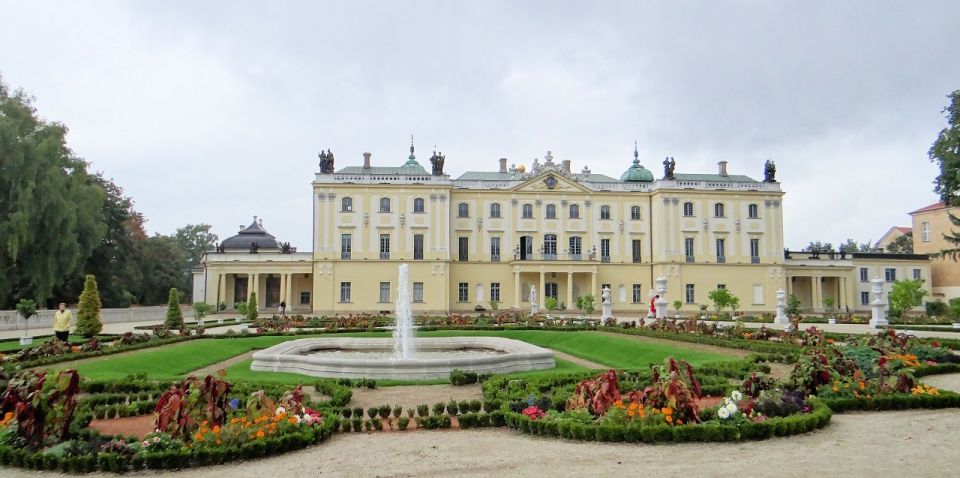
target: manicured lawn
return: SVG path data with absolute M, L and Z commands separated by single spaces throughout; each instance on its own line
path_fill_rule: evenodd
M 665 345 L 588 332 L 563 332 L 530 330 L 512 331 L 469 331 L 446 330 L 421 333 L 425 337 L 472 335 L 495 336 L 516 339 L 563 352 L 614 368 L 645 368 L 672 355 L 695 364 L 723 360 L 733 360 L 734 356 L 694 350 L 685 347 L 683 343 Z M 120 378 L 132 374 L 143 373 L 152 378 L 169 379 L 181 377 L 190 372 L 256 349 L 262 349 L 289 340 L 311 336 L 286 337 L 266 336 L 237 339 L 204 339 L 126 354 L 83 363 L 74 366 L 82 376 L 97 379 Z M 229 376 L 236 380 L 256 379 L 272 376 L 268 380 L 281 380 L 285 383 L 292 378 L 272 372 L 250 372 L 248 362 L 244 371 L 241 363 L 228 368 Z M 342 334 L 337 336 L 374 337 L 387 337 L 388 332 L 370 332 L 366 333 Z M 69 363 L 49 367 L 55 369 L 71 368 Z M 558 361 L 564 367 L 575 367 L 571 362 Z

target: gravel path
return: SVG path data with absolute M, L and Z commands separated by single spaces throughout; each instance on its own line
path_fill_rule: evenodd
M 551 349 L 554 353 L 555 358 L 561 359 L 566 361 L 571 362 L 586 368 L 591 369 L 595 369 L 599 370 L 604 369 L 609 369 L 610 367 L 578 357 Z
M 228 359 L 191 372 L 190 374 L 195 376 L 202 377 L 211 374 L 215 374 L 219 369 L 224 369 L 243 361 L 252 359 L 252 354 L 258 350 L 252 350 Z
M 960 373 L 951 374 L 934 375 L 923 377 L 919 379 L 924 384 L 941 389 L 948 390 L 956 392 L 960 392 Z
M 956 476 L 956 451 L 960 445 L 960 414 L 954 409 L 836 415 L 826 429 L 802 436 L 732 444 L 649 445 L 586 443 L 533 437 L 502 429 L 368 434 L 339 434 L 321 445 L 267 459 L 168 473 L 179 476 L 202 478 L 284 476 L 476 477 L 497 476 L 693 476 L 724 477 L 740 475 L 782 477 L 831 476 Z M 2 475 L 13 478 L 35 477 L 41 473 L 4 468 Z M 42 476 L 72 476 L 42 472 Z
M 441 401 L 445 402 L 451 399 L 458 401 L 477 399 L 482 399 L 481 389 L 479 384 L 462 386 L 440 385 L 392 386 L 373 389 L 362 388 L 353 390 L 353 394 L 349 406 L 365 408 L 387 404 L 391 406 L 400 405 L 405 409 L 414 408 L 420 404 L 426 404 L 430 406 Z

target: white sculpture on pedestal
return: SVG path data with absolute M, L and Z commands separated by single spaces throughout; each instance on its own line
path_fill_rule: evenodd
M 668 303 L 665 297 L 667 289 L 667 280 L 665 276 L 661 276 L 656 279 L 656 284 L 658 295 L 655 302 L 656 312 L 656 318 L 660 319 L 663 318 L 667 318 L 668 310 Z
M 537 314 L 539 310 L 538 304 L 536 302 L 536 290 L 535 286 L 531 285 L 530 290 L 529 297 L 529 301 L 531 305 L 531 314 Z
M 610 297 L 611 293 L 609 287 L 607 287 L 602 290 L 601 299 L 602 297 L 602 308 L 601 323 L 606 324 L 609 319 L 613 318 L 612 313 L 612 302 Z
M 784 325 L 787 331 L 791 331 L 791 326 L 789 318 L 785 313 L 786 305 L 786 293 L 782 288 L 776 291 L 777 306 L 776 304 L 776 315 L 773 323 L 779 325 Z
M 874 298 L 871 303 L 872 315 L 869 325 L 877 328 L 889 326 L 889 322 L 886 317 L 886 303 L 883 291 L 883 279 L 876 277 L 871 281 Z

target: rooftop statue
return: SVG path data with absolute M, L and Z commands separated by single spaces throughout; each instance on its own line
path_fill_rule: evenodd
M 675 179 L 674 173 L 675 167 L 675 161 L 673 157 L 666 157 L 663 162 L 664 168 L 664 179 L 671 180 Z
M 250 244 L 249 252 L 252 254 L 257 254 L 260 246 L 259 246 L 258 242 L 254 241 L 253 240 Z
M 445 156 L 435 151 L 432 157 L 431 155 L 430 161 L 432 166 L 432 175 L 436 176 L 440 176 L 444 174 L 443 169 L 445 160 Z
M 776 170 L 775 163 L 770 160 L 765 161 L 764 174 L 764 182 L 776 182 L 775 176 Z
M 329 174 L 334 172 L 334 155 L 328 148 L 326 152 L 322 151 L 318 154 L 320 160 L 319 164 L 320 172 L 325 174 Z

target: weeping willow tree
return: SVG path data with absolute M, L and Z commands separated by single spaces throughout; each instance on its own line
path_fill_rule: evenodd
M 39 117 L 30 97 L 21 90 L 12 92 L 0 77 L 0 309 L 9 308 L 21 298 L 29 298 L 43 302 L 52 297 L 55 289 L 66 278 L 80 274 L 87 259 L 104 238 L 107 229 L 100 212 L 106 195 L 87 171 L 88 164 L 73 153 L 66 145 L 67 128 L 60 123 L 48 122 Z

